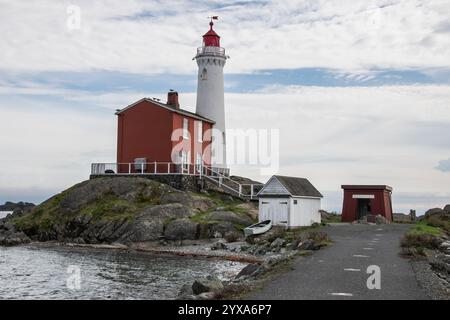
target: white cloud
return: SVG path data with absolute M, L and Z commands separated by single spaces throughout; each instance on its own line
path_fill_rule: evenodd
M 246 5 L 220 1 L 205 2 L 201 1 L 126 1 L 114 0 L 94 2 L 86 0 L 70 1 L 33 0 L 28 2 L 0 0 L 0 31 L 2 38 L 0 45 L 0 69 L 14 71 L 67 71 L 108 70 L 148 74 L 169 72 L 176 73 L 191 73 L 196 71 L 195 63 L 191 59 L 197 46 L 201 45 L 201 36 L 207 29 L 206 16 L 213 12 L 221 16 L 216 29 L 222 37 L 222 41 L 232 58 L 228 65 L 228 72 L 249 72 L 260 69 L 281 68 L 321 67 L 359 71 L 375 68 L 415 68 L 450 67 L 450 38 L 447 26 L 450 3 L 445 0 L 415 0 L 369 1 L 365 0 L 319 1 L 298 0 L 292 1 L 250 2 Z M 69 4 L 79 5 L 81 9 L 81 29 L 71 31 L 66 28 L 67 15 L 66 10 Z

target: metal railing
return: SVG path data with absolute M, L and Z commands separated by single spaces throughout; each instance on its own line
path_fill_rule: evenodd
M 214 167 L 206 165 L 177 163 L 169 162 L 138 162 L 134 163 L 91 163 L 91 175 L 179 175 L 193 175 L 206 178 L 210 181 L 214 182 L 217 186 L 241 198 L 248 199 L 256 199 L 258 193 L 264 185 L 262 184 L 240 183 L 234 180 L 229 177 L 230 173 L 229 168 Z
M 230 191 L 236 195 L 241 198 L 248 199 L 256 199 L 258 193 L 264 185 L 257 183 L 252 184 L 250 183 L 240 183 L 232 179 L 228 176 L 223 175 L 214 168 L 212 167 L 204 167 L 205 172 L 204 177 L 211 181 L 215 182 L 220 188 Z
M 91 163 L 91 175 L 127 175 L 134 174 L 163 175 L 172 174 L 177 175 L 181 174 L 186 175 L 202 175 L 212 171 L 207 169 L 214 168 L 214 174 L 219 174 L 225 176 L 229 175 L 229 168 L 215 168 L 208 166 L 195 164 L 167 162 L 134 162 L 132 163 Z
M 212 55 L 225 56 L 225 48 L 212 46 L 208 46 L 204 47 L 201 47 L 197 48 L 197 55 Z

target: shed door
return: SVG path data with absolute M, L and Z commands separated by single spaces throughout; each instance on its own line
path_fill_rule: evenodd
M 289 199 L 288 198 L 284 199 L 264 199 L 262 202 L 262 206 L 265 208 L 261 208 L 263 213 L 260 220 L 272 220 L 273 225 L 287 225 L 288 221 L 288 207 Z

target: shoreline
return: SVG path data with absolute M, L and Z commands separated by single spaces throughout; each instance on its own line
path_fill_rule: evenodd
M 210 250 L 210 246 L 213 242 L 192 245 L 172 246 L 159 246 L 149 243 L 132 243 L 128 245 L 118 243 L 112 244 L 84 244 L 57 242 L 33 242 L 23 245 L 38 248 L 63 248 L 70 249 L 74 248 L 81 249 L 112 250 L 131 251 L 139 253 L 149 253 L 157 255 L 167 255 L 183 257 L 191 257 L 205 259 L 214 259 L 260 265 L 266 261 L 268 257 L 259 257 L 247 254 L 232 252 L 229 250 Z

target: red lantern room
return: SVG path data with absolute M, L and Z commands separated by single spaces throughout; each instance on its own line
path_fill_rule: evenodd
M 214 24 L 211 20 L 210 25 L 210 29 L 207 33 L 203 35 L 203 46 L 206 47 L 210 46 L 215 47 L 220 47 L 220 36 L 213 30 L 213 26 Z

